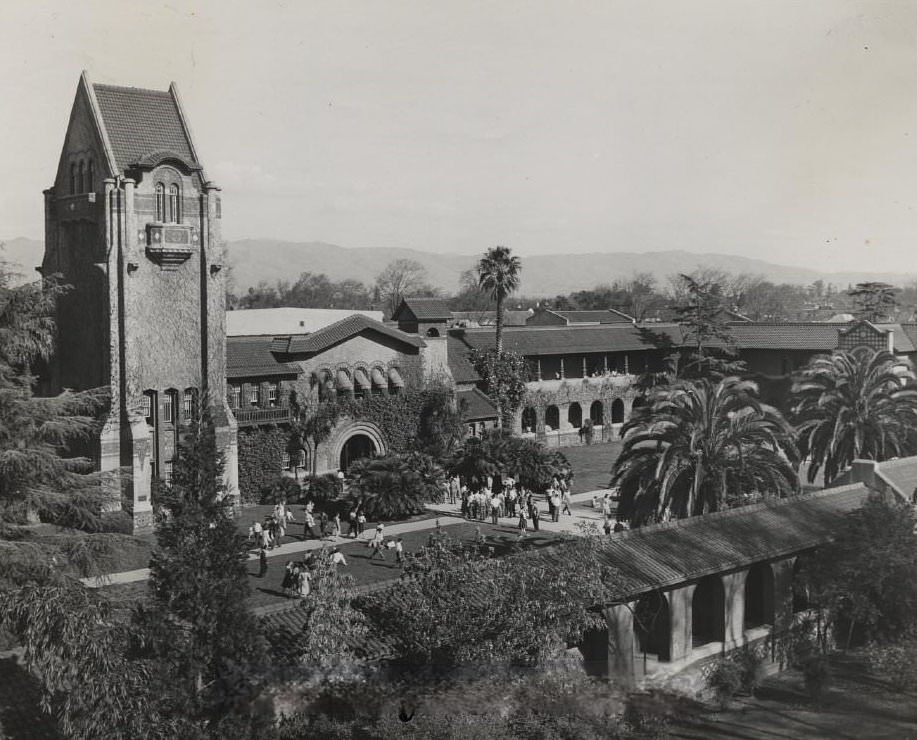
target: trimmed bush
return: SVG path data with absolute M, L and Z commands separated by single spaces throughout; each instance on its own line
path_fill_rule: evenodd
M 290 477 L 280 476 L 269 485 L 262 488 L 260 502 L 262 504 L 276 504 L 282 501 L 289 503 L 302 503 L 303 499 L 303 490 L 299 483 Z

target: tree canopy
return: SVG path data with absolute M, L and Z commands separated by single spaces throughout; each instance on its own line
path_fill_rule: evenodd
M 708 513 L 742 502 L 746 495 L 786 495 L 798 490 L 797 473 L 798 457 L 793 440 L 793 430 L 777 410 L 759 402 L 757 386 L 752 382 L 730 377 L 715 383 L 708 380 L 682 381 L 654 392 L 646 405 L 635 408 L 632 417 L 622 428 L 624 447 L 612 470 L 612 485 L 620 487 L 619 512 L 635 524 L 657 521 L 667 516 L 682 517 Z
M 816 357 L 796 375 L 792 390 L 792 408 L 791 419 L 796 426 L 799 450 L 804 458 L 809 458 L 808 481 L 814 483 L 819 471 L 823 471 L 825 485 L 829 484 L 858 457 L 880 461 L 893 457 L 913 454 L 917 447 L 917 381 L 909 363 L 886 351 L 877 352 L 865 347 L 849 352 L 839 351 L 830 356 Z

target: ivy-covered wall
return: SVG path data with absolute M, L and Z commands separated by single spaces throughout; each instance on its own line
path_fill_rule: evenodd
M 281 474 L 284 453 L 287 449 L 290 433 L 287 428 L 279 426 L 241 428 L 238 432 L 238 455 L 239 489 L 243 503 L 258 503 L 261 489 L 276 480 Z
M 374 396 L 364 399 L 344 401 L 342 405 L 342 414 L 354 420 L 371 422 L 379 428 L 384 437 L 389 451 L 397 453 L 404 452 L 414 447 L 414 440 L 419 433 L 422 413 L 427 404 L 443 391 L 438 389 L 432 390 L 409 391 L 403 394 Z

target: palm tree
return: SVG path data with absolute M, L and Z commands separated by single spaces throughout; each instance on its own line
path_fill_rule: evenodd
M 480 260 L 477 267 L 479 287 L 491 296 L 496 303 L 496 331 L 495 342 L 496 358 L 498 362 L 503 355 L 503 300 L 518 288 L 520 283 L 521 261 L 517 256 L 513 256 L 510 249 L 504 246 L 497 246 L 488 250 Z M 499 429 L 503 427 L 502 405 L 498 388 L 495 401 L 497 408 L 497 423 Z
M 521 262 L 519 258 L 511 254 L 511 250 L 504 246 L 497 246 L 488 250 L 480 260 L 477 267 L 479 287 L 488 294 L 496 303 L 496 340 L 495 345 L 498 356 L 502 354 L 503 348 L 503 303 L 505 298 L 519 287 L 521 267 Z
M 793 440 L 793 430 L 777 410 L 759 402 L 757 384 L 731 376 L 715 383 L 705 379 L 686 381 L 658 390 L 646 405 L 638 408 L 622 429 L 624 446 L 612 472 L 612 485 L 620 488 L 619 512 L 635 524 L 657 521 L 669 515 L 680 517 L 698 515 L 722 509 L 747 499 L 748 495 L 781 496 L 797 491 L 799 486 L 796 472 L 798 457 Z
M 797 376 L 792 388 L 793 399 L 792 418 L 797 428 L 797 442 L 801 455 L 811 459 L 807 479 L 813 483 L 820 469 L 824 470 L 824 482 L 827 486 L 858 457 L 879 461 L 912 454 L 917 450 L 917 382 L 911 364 L 887 351 L 876 351 L 864 347 L 848 352 L 837 352 L 830 356 L 817 357 Z

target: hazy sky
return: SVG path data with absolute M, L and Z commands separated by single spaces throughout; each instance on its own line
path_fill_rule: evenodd
M 43 237 L 42 190 L 51 184 L 81 69 L 100 82 L 164 89 L 176 80 L 208 175 L 224 188 L 224 236 L 328 241 L 345 246 L 402 246 L 434 251 L 472 253 L 504 243 L 520 254 L 676 249 L 725 252 L 826 269 L 914 270 L 917 205 L 917 3 L 839 0 L 510 2 L 274 1 L 269 2 L 0 1 L 0 91 L 3 97 L 0 197 L 0 237 Z

